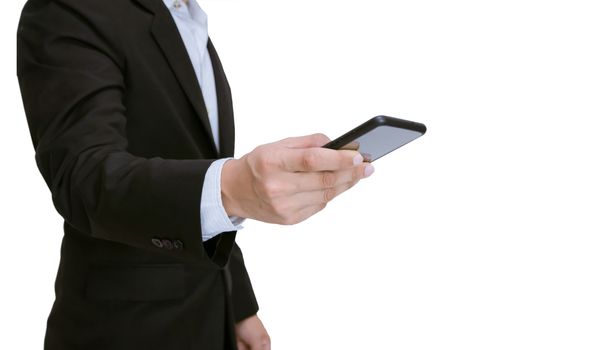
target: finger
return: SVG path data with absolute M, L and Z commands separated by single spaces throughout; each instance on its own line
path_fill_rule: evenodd
M 247 345 L 243 342 L 242 341 L 238 341 L 237 345 L 238 349 L 239 350 L 249 350 Z
M 239 322 L 236 326 L 236 336 L 239 342 L 241 342 L 245 350 L 262 350 L 269 346 L 270 342 L 269 336 L 258 316 L 254 315 Z
M 270 349 L 270 341 L 266 333 L 262 334 L 259 334 L 248 341 L 248 344 L 246 345 L 248 350 L 263 350 Z
M 331 188 L 343 184 L 359 180 L 365 177 L 367 166 L 373 166 L 366 163 L 352 168 L 335 171 L 311 172 L 290 173 L 291 180 L 287 181 L 293 186 L 291 193 L 315 191 Z
M 330 142 L 330 139 L 325 135 L 320 133 L 316 133 L 311 135 L 296 137 L 287 138 L 279 142 L 290 148 L 302 148 L 321 147 L 326 144 Z
M 283 155 L 283 158 L 281 163 L 284 170 L 294 172 L 332 171 L 351 168 L 358 165 L 362 164 L 364 158 L 358 152 L 347 150 L 335 150 L 323 148 L 307 148 L 305 149 L 298 149 L 286 150 Z
M 298 207 L 295 211 L 299 211 L 306 207 L 319 205 L 326 204 L 344 192 L 352 187 L 357 184 L 358 180 L 342 184 L 341 184 L 331 188 L 321 190 L 297 193 L 290 198 L 296 203 L 298 203 Z
M 302 208 L 298 211 L 296 212 L 295 217 L 293 223 L 299 223 L 306 220 L 307 219 L 316 214 L 322 210 L 326 207 L 326 204 L 318 204 L 314 205 L 310 205 Z
M 270 344 L 268 343 L 264 342 L 262 343 L 253 345 L 251 348 L 251 350 L 265 350 L 270 349 Z

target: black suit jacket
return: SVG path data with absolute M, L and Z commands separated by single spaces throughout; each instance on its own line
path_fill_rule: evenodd
M 38 166 L 51 192 L 55 207 L 65 220 L 60 265 L 56 282 L 56 300 L 49 318 L 45 343 L 45 349 L 181 349 L 235 349 L 234 323 L 257 312 L 258 308 L 240 250 L 234 243 L 235 232 L 224 233 L 202 245 L 199 207 L 204 176 L 209 166 L 215 159 L 234 155 L 234 131 L 231 92 L 214 46 L 208 43 L 216 80 L 220 129 L 220 151 L 215 148 L 203 99 L 192 65 L 171 15 L 161 0 L 29 0 L 23 10 L 18 30 L 17 72 Z

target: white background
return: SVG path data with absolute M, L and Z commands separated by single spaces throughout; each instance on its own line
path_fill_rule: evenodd
M 378 113 L 427 123 L 429 134 L 376 163 L 376 173 L 309 221 L 288 228 L 249 221 L 239 236 L 261 308 L 260 315 L 271 334 L 274 349 L 610 349 L 610 136 L 610 10 L 607 1 L 525 1 L 265 0 L 199 0 L 210 16 L 210 31 L 234 91 L 238 157 L 258 145 L 289 136 L 323 132 L 334 138 Z M 1 83 L 0 154 L 1 248 L 0 349 L 41 349 L 46 319 L 53 300 L 53 283 L 57 267 L 62 229 L 47 188 L 37 170 L 15 75 L 15 32 L 23 0 L 7 1 L 1 14 Z

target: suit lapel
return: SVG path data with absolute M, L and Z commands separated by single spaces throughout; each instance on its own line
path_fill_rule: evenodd
M 148 9 L 154 16 L 150 30 L 152 35 L 162 51 L 188 99 L 192 105 L 208 136 L 209 140 L 209 146 L 216 150 L 210 124 L 200 87 L 190 59 L 179 32 L 171 15 L 165 6 L 162 1 L 148 0 L 134 0 Z
M 220 60 L 211 40 L 210 38 L 207 46 L 212 63 L 214 73 L 218 105 L 219 123 L 220 148 L 219 152 L 221 157 L 232 157 L 234 154 L 234 140 L 235 136 L 234 117 L 232 103 L 231 91 Z
M 162 1 L 152 0 L 134 0 L 144 7 L 154 15 L 151 27 L 151 33 L 165 56 L 172 70 L 202 123 L 209 139 L 209 146 L 216 149 L 206 108 L 199 84 L 191 62 L 179 32 L 169 12 Z M 210 39 L 207 46 L 211 59 L 214 73 L 218 108 L 220 148 L 216 153 L 221 157 L 232 157 L 234 153 L 234 119 L 231 94 L 230 88 L 217 53 Z

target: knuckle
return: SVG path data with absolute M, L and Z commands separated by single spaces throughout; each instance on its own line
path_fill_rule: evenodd
M 330 142 L 330 140 L 325 134 L 319 133 L 317 133 L 312 135 L 315 140 L 320 144 L 324 144 Z
M 297 223 L 296 220 L 296 218 L 292 215 L 290 215 L 285 213 L 282 215 L 278 215 L 279 217 L 279 223 L 282 225 L 293 225 Z
M 284 217 L 279 217 L 277 223 L 281 225 L 289 225 L 288 220 Z
M 306 151 L 305 151 L 302 157 L 302 164 L 305 169 L 314 169 L 318 161 L 317 158 L 318 158 L 316 153 L 312 150 L 308 150 Z
M 262 173 L 270 172 L 276 167 L 277 161 L 277 157 L 275 157 L 262 146 L 260 146 L 255 149 L 256 158 L 252 161 L 254 164 L 254 168 L 258 171 Z
M 292 217 L 288 225 L 295 225 L 300 223 L 306 219 L 306 218 L 299 217 L 295 216 L 296 217 Z
M 331 201 L 335 196 L 336 195 L 336 191 L 334 188 L 331 188 L 324 190 L 323 197 L 323 203 L 327 203 Z
M 289 163 L 290 159 L 286 157 L 279 157 L 277 160 L 277 166 L 282 170 L 290 169 Z
M 283 225 L 293 225 L 299 222 L 297 213 L 294 210 L 288 203 L 284 202 L 276 202 L 271 209 L 276 219 L 276 223 Z
M 279 200 L 271 199 L 268 204 L 271 211 L 277 216 L 281 219 L 283 219 L 286 215 L 286 213 L 285 206 L 283 202 Z
M 262 154 L 260 158 L 259 157 L 258 169 L 263 172 L 267 172 L 271 170 L 273 167 L 274 163 L 274 159 L 266 154 Z
M 259 344 L 264 347 L 267 346 L 271 345 L 271 340 L 268 334 L 262 334 L 259 338 Z
M 337 179 L 336 175 L 332 172 L 323 172 L 322 175 L 322 184 L 323 188 L 329 188 L 334 186 L 337 180 Z
M 283 192 L 283 188 L 282 184 L 272 179 L 259 179 L 253 186 L 255 194 L 259 197 L 259 199 L 265 202 L 269 202 L 281 196 Z
M 268 180 L 263 183 L 263 192 L 266 197 L 271 198 L 275 198 L 281 195 L 283 191 L 283 186 L 279 182 L 272 180 Z

